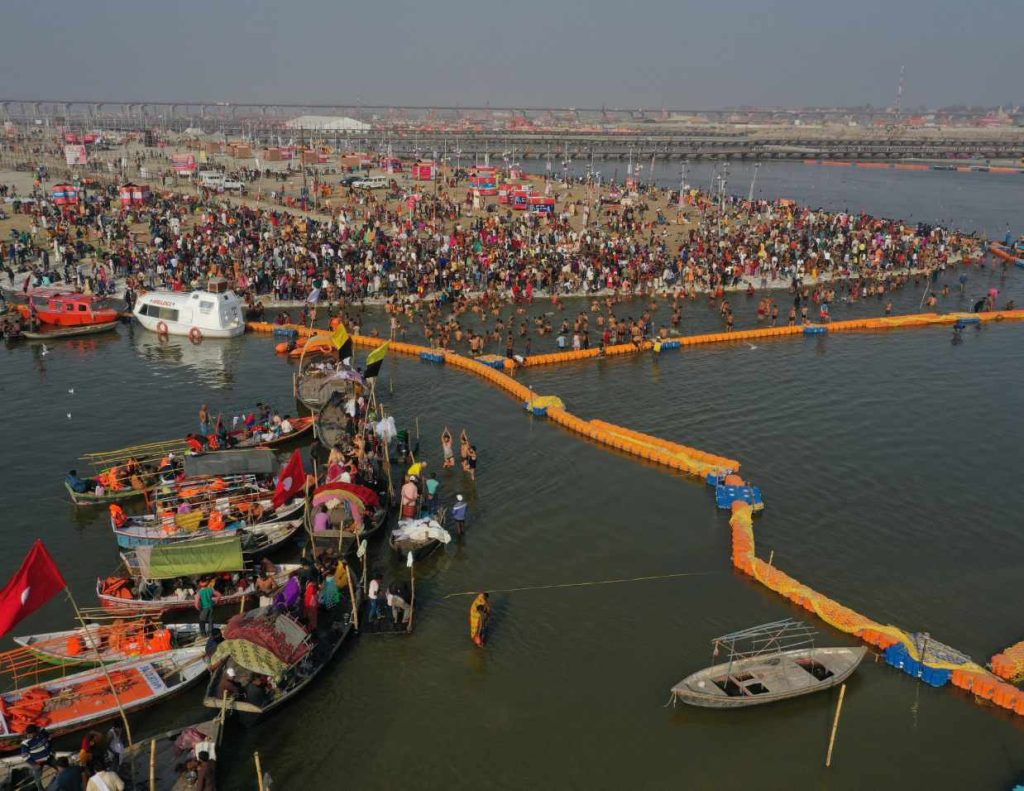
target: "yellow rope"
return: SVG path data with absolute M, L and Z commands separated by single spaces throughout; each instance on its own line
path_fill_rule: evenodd
M 703 576 L 723 573 L 718 571 L 707 571 L 705 572 L 690 572 L 636 577 L 632 578 L 623 578 L 534 586 L 505 589 L 485 589 L 490 593 L 505 593 L 565 588 L 594 586 L 634 582 L 653 581 L 695 576 Z M 481 590 L 474 590 L 447 594 L 444 599 L 460 596 L 476 596 Z

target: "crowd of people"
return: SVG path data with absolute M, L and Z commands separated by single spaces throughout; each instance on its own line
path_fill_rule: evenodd
M 465 348 L 471 353 L 532 354 L 535 340 L 550 335 L 549 347 L 576 349 L 678 332 L 684 305 L 704 295 L 717 306 L 726 331 L 736 322 L 730 292 L 761 293 L 756 316 L 766 322 L 828 321 L 832 303 L 887 296 L 906 285 L 982 252 L 978 238 L 945 228 L 799 206 L 788 200 L 747 200 L 692 190 L 680 195 L 649 186 L 630 196 L 616 189 L 546 182 L 559 196 L 559 213 L 543 215 L 484 206 L 466 185 L 452 179 L 435 192 L 395 189 L 378 192 L 340 189 L 320 213 L 299 213 L 216 196 L 159 191 L 151 204 L 122 209 L 115 187 L 95 184 L 70 211 L 41 198 L 21 205 L 31 224 L 0 243 L 0 253 L 12 289 L 65 282 L 93 294 L 121 290 L 130 303 L 140 291 L 162 288 L 185 290 L 199 286 L 211 275 L 225 275 L 245 298 L 252 317 L 262 314 L 265 305 L 291 301 L 303 305 L 299 319 L 304 324 L 320 316 L 340 317 L 359 331 L 361 306 L 376 301 L 388 309 L 393 339 L 411 330 L 436 346 Z M 573 318 L 527 315 L 526 305 L 543 295 L 564 312 L 565 296 L 587 296 L 592 304 Z M 670 318 L 656 328 L 653 315 L 660 301 L 669 305 Z M 779 306 L 777 290 L 789 289 L 794 304 Z

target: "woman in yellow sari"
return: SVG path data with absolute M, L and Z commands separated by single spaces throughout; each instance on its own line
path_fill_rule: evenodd
M 483 647 L 486 640 L 486 632 L 491 614 L 491 606 L 486 592 L 481 592 L 474 599 L 470 607 L 469 620 L 471 638 L 477 646 Z

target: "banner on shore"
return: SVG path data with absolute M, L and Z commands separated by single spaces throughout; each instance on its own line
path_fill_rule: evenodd
M 172 164 L 176 173 L 180 175 L 190 175 L 196 171 L 196 159 L 194 154 L 172 154 Z
M 64 146 L 64 153 L 67 166 L 83 165 L 87 163 L 87 152 L 85 144 L 68 144 Z

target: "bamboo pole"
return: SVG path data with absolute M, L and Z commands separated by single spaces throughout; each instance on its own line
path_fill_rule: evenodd
M 150 791 L 156 791 L 156 764 L 157 738 L 152 738 L 151 743 L 149 762 L 149 787 Z
M 220 720 L 217 739 L 215 743 L 219 745 L 221 737 L 222 736 L 227 715 L 228 697 L 228 692 L 225 690 L 222 694 L 221 708 L 219 714 L 219 720 Z
M 257 750 L 254 754 L 254 758 L 257 776 L 258 786 L 259 791 L 265 791 L 261 762 L 259 753 Z
M 352 577 L 352 570 L 349 566 L 347 576 L 347 582 L 350 595 L 353 620 L 353 624 L 358 631 L 359 628 L 359 621 L 358 604 L 355 592 L 354 583 Z
M 101 663 L 99 667 L 107 681 L 121 717 L 125 728 L 125 734 L 127 738 L 129 747 L 133 742 L 131 731 L 127 716 L 121 703 L 120 699 L 109 673 L 105 663 Z M 88 632 L 86 625 L 69 586 L 65 586 L 65 592 L 74 610 L 76 617 L 84 632 Z
M 410 611 L 409 619 L 406 628 L 406 633 L 411 633 L 413 629 L 413 622 L 415 615 L 415 562 L 410 567 L 411 592 Z
M 836 736 L 845 695 L 845 690 L 846 686 L 845 682 L 841 687 L 830 736 L 825 765 L 828 769 L 831 763 Z

